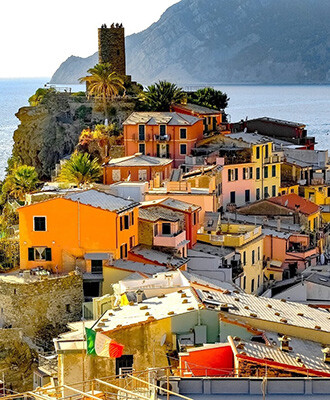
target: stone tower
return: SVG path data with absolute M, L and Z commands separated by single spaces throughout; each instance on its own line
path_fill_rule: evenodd
M 120 26 L 117 22 L 117 24 L 112 24 L 109 29 L 105 24 L 101 26 L 98 30 L 98 43 L 99 63 L 111 63 L 114 69 L 119 75 L 126 76 L 125 46 L 125 41 L 124 28 L 121 23 Z

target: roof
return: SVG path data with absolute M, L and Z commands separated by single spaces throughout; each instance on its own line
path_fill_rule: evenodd
M 150 206 L 155 205 L 163 206 L 171 209 L 179 211 L 188 212 L 195 211 L 201 209 L 201 207 L 200 206 L 179 200 L 168 197 L 167 198 L 157 199 L 152 200 L 143 202 L 141 205 L 142 208 Z
M 215 256 L 224 257 L 235 253 L 235 251 L 232 247 L 220 246 L 213 246 L 213 245 L 200 242 L 197 242 L 194 247 L 193 250 L 195 250 L 204 253 L 210 254 Z
M 227 304 L 229 307 L 228 315 L 239 316 L 251 319 L 257 319 L 280 324 L 284 326 L 295 326 L 315 330 L 316 326 L 320 327 L 319 331 L 330 332 L 330 321 L 328 312 L 320 309 L 315 309 L 303 304 L 270 298 L 258 297 L 249 294 L 232 292 L 226 293 L 210 289 L 207 290 L 195 289 L 202 302 L 207 306 L 219 307 L 223 304 Z
M 267 333 L 266 338 L 269 343 L 265 344 L 253 341 L 230 340 L 238 353 L 238 357 L 245 356 L 257 359 L 260 361 L 264 360 L 268 362 L 273 362 L 281 364 L 288 369 L 302 368 L 322 372 L 330 375 L 330 365 L 325 363 L 323 360 L 322 346 L 321 344 L 305 340 L 295 338 L 291 338 L 290 345 L 293 349 L 288 352 L 280 350 L 280 336 L 276 333 Z M 241 349 L 237 348 L 238 343 L 245 347 Z
M 174 104 L 174 107 L 179 107 L 179 108 L 194 112 L 195 113 L 207 115 L 208 114 L 209 115 L 222 114 L 222 111 L 199 105 L 190 103 L 186 103 L 188 104 Z
M 259 117 L 261 118 L 257 118 L 250 120 L 249 120 L 246 122 L 257 121 L 268 122 L 272 123 L 294 127 L 300 127 L 304 128 L 306 125 L 302 123 L 300 123 L 284 120 L 268 117 Z
M 192 126 L 202 119 L 189 115 L 172 112 L 134 112 L 124 121 L 123 125 L 135 125 L 139 124 L 152 125 L 157 125 L 164 124 L 172 126 Z
M 143 166 L 150 167 L 155 166 L 168 165 L 174 161 L 171 159 L 155 157 L 144 155 L 141 153 L 137 153 L 130 156 L 118 158 L 114 158 L 110 160 L 105 166 L 132 167 L 139 167 Z
M 119 213 L 119 212 L 123 212 L 139 205 L 139 203 L 126 199 L 102 192 L 94 189 L 90 189 L 79 193 L 72 193 L 65 196 L 65 198 L 83 204 L 102 209 Z
M 141 273 L 152 276 L 153 275 L 157 273 L 169 271 L 166 267 L 157 265 L 141 263 L 128 260 L 114 260 L 113 265 L 111 267 L 123 269 L 129 271 Z
M 209 278 L 204 276 L 202 276 L 197 273 L 193 273 L 185 271 L 180 271 L 181 275 L 182 273 L 186 279 L 192 284 L 196 284 L 225 290 L 237 290 L 241 291 L 241 289 L 234 284 L 230 282 L 225 281 L 221 281 L 213 278 Z
M 158 320 L 195 311 L 197 311 L 199 303 L 195 297 L 192 290 L 189 288 L 187 289 L 183 289 L 164 295 L 143 300 L 141 303 L 134 303 L 134 305 L 128 305 L 117 309 L 106 311 L 98 321 L 93 325 L 92 329 L 100 328 L 108 333 L 117 328 L 123 329 L 121 328 L 137 324 L 154 322 L 154 320 Z
M 165 266 L 169 265 L 173 267 L 178 268 L 184 265 L 188 262 L 188 258 L 182 258 L 156 250 L 140 245 L 138 245 L 129 251 L 133 254 L 140 256 L 144 259 L 155 263 L 156 264 L 160 264 Z
M 330 276 L 321 275 L 321 274 L 314 273 L 305 278 L 305 281 L 320 285 L 328 287 L 330 287 Z
M 163 207 L 159 206 L 151 206 L 153 207 L 143 208 L 139 208 L 139 218 L 145 220 L 152 222 L 155 222 L 159 220 L 164 220 L 174 222 L 181 220 L 183 217 L 176 213 Z
M 220 213 L 216 212 L 212 212 L 206 211 L 204 217 L 204 230 L 209 231 L 214 231 L 216 230 L 221 219 Z
M 314 203 L 306 199 L 305 199 L 294 193 L 270 198 L 266 200 L 270 202 L 295 211 L 297 210 L 301 213 L 308 215 L 314 214 L 320 210 L 320 207 Z
M 226 139 L 227 137 L 231 139 L 240 140 L 247 143 L 254 145 L 258 144 L 262 144 L 272 142 L 272 138 L 262 135 L 255 133 L 242 132 L 239 132 L 235 133 L 225 134 Z

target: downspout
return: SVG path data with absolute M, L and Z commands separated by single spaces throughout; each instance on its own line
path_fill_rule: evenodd
M 264 150 L 264 145 L 262 145 L 261 148 L 261 169 L 262 185 L 262 199 L 265 199 L 264 192 L 264 168 L 263 170 L 264 166 L 263 160 Z
M 77 208 L 78 216 L 77 214 L 78 220 L 77 225 L 78 233 L 77 231 L 78 237 L 78 247 L 81 248 L 81 242 L 80 225 L 80 200 L 78 197 L 77 202 Z

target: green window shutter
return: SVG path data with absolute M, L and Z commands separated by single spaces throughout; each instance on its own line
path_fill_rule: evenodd
M 51 248 L 46 248 L 46 261 L 51 261 L 52 259 Z
M 28 248 L 28 261 L 34 261 L 35 257 L 34 256 L 34 248 Z

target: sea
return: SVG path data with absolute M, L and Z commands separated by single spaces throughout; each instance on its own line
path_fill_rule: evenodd
M 330 149 L 330 85 L 221 85 L 215 84 L 213 87 L 226 93 L 230 97 L 229 106 L 226 110 L 232 122 L 247 118 L 253 118 L 267 116 L 306 124 L 308 135 L 316 137 L 317 149 Z M 28 105 L 28 98 L 35 93 L 36 89 L 47 84 L 49 78 L 23 79 L 0 79 L 0 180 L 4 177 L 8 159 L 11 154 L 13 143 L 13 134 L 20 121 L 14 116 L 20 107 Z M 71 85 L 73 91 L 84 90 L 84 85 Z M 57 85 L 63 87 L 67 85 Z

